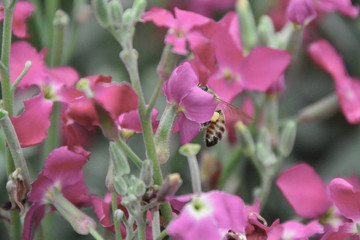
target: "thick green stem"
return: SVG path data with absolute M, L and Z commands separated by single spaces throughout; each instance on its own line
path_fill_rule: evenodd
M 60 123 L 60 118 L 61 110 L 60 108 L 61 106 L 59 102 L 54 102 L 50 119 L 51 124 L 49 128 L 48 127 L 48 132 L 47 137 L 44 142 L 42 154 L 42 162 L 44 163 L 46 159 L 50 153 L 52 151 L 60 145 L 60 127 L 59 129 Z
M 59 1 L 57 0 L 46 0 L 45 3 L 45 18 L 46 18 L 45 22 L 46 32 L 45 36 L 47 36 L 46 40 L 44 41 L 46 45 L 47 46 L 51 49 L 53 48 L 52 43 L 53 45 L 53 36 L 54 38 L 53 31 L 53 22 L 56 10 L 57 10 L 59 5 Z M 52 53 L 50 52 L 49 60 L 50 59 L 52 58 Z
M 12 27 L 14 7 L 12 8 L 8 8 L 4 7 L 3 33 L 2 40 L 2 44 L 1 61 L 3 65 L 7 70 L 1 73 L 2 93 L 4 107 L 7 112 L 11 117 L 13 114 L 13 94 L 11 90 L 10 68 L 10 53 L 11 47 L 12 31 Z
M 120 225 L 118 220 L 115 216 L 115 212 L 117 209 L 118 208 L 117 203 L 117 196 L 116 192 L 112 192 L 111 194 L 112 200 L 112 205 L 113 219 L 115 230 L 115 232 L 116 240 L 122 240 L 122 237 L 120 229 Z
M 155 209 L 157 210 L 153 210 L 151 211 L 152 217 L 152 233 L 153 239 L 156 239 L 160 234 L 160 217 L 158 208 Z
M 34 11 L 33 16 L 35 22 L 37 35 L 38 39 L 40 39 L 41 45 L 43 47 L 47 46 L 45 38 L 48 37 L 44 33 L 43 19 L 44 19 L 42 6 L 40 2 L 40 0 L 31 0 L 31 3 L 34 5 L 36 10 Z
M 196 156 L 192 155 L 194 156 L 189 156 L 187 157 L 188 163 L 190 170 L 191 179 L 193 192 L 196 193 L 200 193 L 202 192 L 201 185 L 201 181 L 200 172 Z
M 53 40 L 52 44 L 51 53 L 50 66 L 52 67 L 57 66 L 62 64 L 63 57 L 64 43 L 64 34 L 65 28 L 67 25 L 69 21 L 67 14 L 61 10 L 57 10 L 59 11 L 56 11 L 55 17 L 53 21 Z
M 137 167 L 141 168 L 142 166 L 142 161 L 136 154 L 123 140 L 124 139 L 119 139 L 116 141 L 118 145 L 125 153 L 136 165 Z
M 243 153 L 241 148 L 238 148 L 233 151 L 233 152 L 222 171 L 217 186 L 218 189 L 222 189 L 225 185 L 227 181 L 231 175 L 234 170 L 236 166 L 239 162 Z
M 163 230 L 160 234 L 156 239 L 157 240 L 161 240 L 165 238 L 168 234 L 166 230 L 167 229 Z

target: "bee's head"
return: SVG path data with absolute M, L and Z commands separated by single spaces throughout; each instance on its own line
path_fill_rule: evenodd
M 200 82 L 197 86 L 204 91 L 208 92 L 209 89 L 207 85 L 201 85 Z

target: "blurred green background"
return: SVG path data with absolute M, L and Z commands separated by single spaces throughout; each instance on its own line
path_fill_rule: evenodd
M 321 122 L 299 125 L 293 152 L 284 162 L 280 172 L 297 163 L 304 162 L 311 164 L 326 182 L 337 176 L 348 177 L 352 174 L 360 175 L 360 128 L 356 125 L 349 125 L 339 110 L 335 115 Z M 81 77 L 98 74 L 111 75 L 114 82 L 128 81 L 128 76 L 119 57 L 120 47 L 113 37 L 104 29 L 99 26 L 92 13 L 79 27 L 74 50 L 67 64 L 75 68 L 79 73 Z M 290 68 L 286 75 L 286 88 L 280 97 L 280 118 L 287 118 L 294 115 L 302 108 L 334 92 L 334 86 L 331 77 L 312 63 L 306 54 L 306 41 L 301 48 L 298 60 Z M 350 19 L 335 13 L 327 14 L 317 21 L 316 38 L 325 38 L 331 42 L 344 59 L 349 74 L 360 79 L 360 19 Z M 163 41 L 166 30 L 155 27 L 152 23 L 139 23 L 137 27 L 134 44 L 139 53 L 139 68 L 145 99 L 149 100 L 158 77 L 156 73 L 156 69 L 164 45 Z M 98 129 L 96 136 L 86 149 L 92 153 L 90 160 L 84 168 L 86 182 L 91 193 L 103 197 L 106 191 L 105 184 L 105 178 L 108 162 L 108 142 Z M 250 204 L 252 189 L 258 184 L 258 178 L 255 170 L 247 159 L 242 159 L 234 171 L 233 176 L 228 183 L 226 188 L 230 190 L 232 185 L 240 184 L 236 191 L 243 193 L 242 197 Z M 177 194 L 191 193 L 191 186 L 189 172 L 186 159 L 178 154 L 179 138 L 176 133 L 172 138 L 171 153 L 171 159 L 162 166 L 164 176 L 173 172 L 179 172 L 184 182 Z M 294 217 L 294 213 L 277 188 L 274 185 L 264 211 L 263 215 L 270 223 L 279 217 L 282 222 Z M 53 239 L 93 239 L 89 236 L 82 236 L 75 234 L 68 223 L 67 224 L 56 211 L 52 220 L 54 225 L 52 231 Z M 35 179 L 40 168 L 39 146 L 23 149 L 32 170 L 32 178 Z M 227 161 L 231 148 L 225 139 L 215 147 L 210 149 L 203 147 L 201 152 L 209 151 L 223 161 Z M 7 199 L 5 188 L 7 177 L 3 151 L 0 157 L 0 184 L 1 188 L 0 205 L 4 204 Z M 269 1 L 255 0 L 251 2 L 256 19 L 268 12 L 271 6 Z M 131 139 L 129 144 L 141 158 L 145 157 L 141 134 Z M 36 34 L 34 20 L 28 22 L 28 30 L 32 37 L 29 41 L 39 50 L 42 48 Z M 73 0 L 61 1 L 61 8 L 71 16 Z M 158 99 L 156 107 L 159 111 L 159 119 L 166 104 L 165 97 L 161 94 Z M 0 221 L 0 239 L 8 239 L 4 221 Z M 148 1 L 148 6 L 166 6 L 171 1 Z M 203 143 L 202 132 L 193 142 Z M 84 210 L 96 219 L 91 209 Z M 220 19 L 223 13 L 219 12 L 214 18 Z M 124 6 L 129 6 L 132 1 L 125 1 Z M 66 45 L 70 37 L 68 33 Z

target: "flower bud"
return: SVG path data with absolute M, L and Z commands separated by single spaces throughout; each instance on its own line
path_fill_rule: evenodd
M 163 164 L 167 162 L 169 158 L 170 154 L 170 141 L 171 133 L 176 115 L 176 111 L 177 107 L 175 104 L 170 104 L 172 105 L 167 105 L 167 106 L 160 120 L 160 122 L 154 138 L 156 149 L 156 151 L 159 161 L 160 164 Z
M 297 127 L 296 123 L 293 121 L 288 121 L 285 126 L 282 132 L 280 137 L 279 148 L 279 152 L 282 157 L 288 157 L 291 152 L 293 148 L 295 140 Z
M 11 209 L 15 209 L 17 206 L 20 210 L 20 215 L 22 215 L 25 213 L 25 209 L 23 203 L 22 204 L 22 199 L 24 199 L 27 191 L 25 185 L 24 180 L 21 174 L 21 170 L 22 169 L 18 168 L 11 174 L 10 174 L 6 187 L 9 197 L 11 204 Z
M 112 0 L 109 4 L 109 11 L 111 26 L 116 27 L 118 30 L 121 26 L 122 20 L 123 8 L 121 2 L 117 0 Z
M 166 197 L 170 195 L 174 195 L 174 194 L 182 184 L 182 180 L 179 173 L 174 173 L 169 175 L 165 181 L 161 186 L 158 192 L 157 197 L 157 201 L 160 203 L 162 203 L 166 201 Z
M 126 181 L 125 178 L 124 180 L 125 176 L 115 176 L 113 179 L 114 186 L 117 194 L 121 196 L 123 196 L 127 194 L 128 190 L 128 186 Z
M 121 223 L 121 222 L 123 219 L 125 214 L 124 211 L 123 211 L 120 209 L 116 209 L 114 213 L 114 217 L 116 218 L 119 223 Z
M 113 162 L 114 170 L 114 172 L 116 176 L 120 175 L 120 176 L 131 173 L 130 172 L 130 168 L 126 157 L 123 152 L 118 145 L 114 142 L 110 142 L 109 149 L 111 161 Z
M 135 0 L 132 8 L 133 10 L 133 20 L 134 22 L 138 21 L 141 17 L 145 9 L 146 5 L 146 0 Z
M 63 11 L 59 9 L 59 10 L 56 11 L 55 16 L 53 22 L 54 26 L 57 27 L 61 26 L 63 27 L 67 25 L 68 25 L 69 21 L 69 16 Z
M 256 45 L 258 40 L 257 39 L 256 27 L 254 18 L 252 10 L 249 3 L 249 0 L 237 0 L 236 6 L 236 10 L 239 17 L 240 26 L 242 41 L 244 51 L 246 54 L 250 52 Z
M 240 140 L 241 141 L 243 146 L 244 152 L 247 156 L 254 156 L 255 150 L 255 146 L 254 141 L 249 130 L 247 126 L 245 125 L 240 121 L 235 125 L 235 129 L 239 132 Z
M 95 11 L 96 16 L 98 20 L 98 21 L 102 27 L 106 28 L 110 26 L 109 13 L 107 2 L 107 0 L 92 0 L 92 5 Z
M 186 157 L 193 156 L 198 155 L 196 154 L 200 151 L 201 147 L 200 144 L 193 144 L 189 143 L 187 144 L 186 144 L 180 147 L 179 152 L 181 154 Z
M 259 21 L 258 27 L 257 27 L 259 35 L 259 39 L 262 44 L 263 45 L 274 48 L 278 48 L 279 46 L 278 36 L 276 35 L 274 26 L 272 20 L 269 16 L 265 15 L 262 15 Z
M 114 182 L 113 177 L 114 179 L 114 167 L 113 162 L 110 157 L 109 163 L 108 170 L 106 175 L 105 184 L 109 192 L 115 192 Z
M 335 113 L 338 109 L 339 107 L 338 98 L 336 94 L 332 94 L 309 106 L 308 106 L 301 110 L 297 117 L 298 122 L 305 123 L 310 123 L 314 122 L 319 121 L 328 117 Z
M 291 21 L 300 25 L 304 25 L 307 24 L 313 20 L 317 15 L 315 7 L 315 4 L 313 0 L 291 0 L 288 5 L 286 12 L 287 18 Z
M 133 175 L 131 175 L 130 181 L 130 185 L 133 191 L 132 191 L 136 197 L 141 198 L 144 194 L 146 190 L 146 186 L 145 186 L 144 182 L 143 182 L 139 179 Z
M 142 167 L 140 173 L 140 178 L 144 183 L 146 187 L 149 187 L 153 185 L 153 168 L 151 160 L 147 159 L 143 161 Z

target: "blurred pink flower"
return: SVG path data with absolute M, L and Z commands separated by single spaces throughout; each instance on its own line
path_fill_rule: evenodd
M 291 0 L 289 3 L 286 11 L 287 17 L 290 21 L 303 25 L 304 23 L 308 23 L 313 20 L 317 16 L 315 4 L 313 0 Z
M 22 114 L 17 117 L 11 117 L 14 127 L 22 147 L 28 147 L 40 143 L 47 135 L 47 130 L 50 125 L 50 117 L 54 101 L 67 102 L 71 100 L 70 98 L 65 96 L 64 90 L 74 85 L 79 78 L 78 74 L 72 67 L 62 66 L 48 69 L 44 62 L 44 52 L 37 53 L 36 49 L 27 42 L 21 41 L 12 44 L 12 49 L 10 59 L 10 66 L 11 82 L 14 83 L 16 79 L 20 74 L 25 66 L 25 62 L 29 60 L 32 62 L 32 66 L 19 84 L 18 88 L 26 88 L 35 85 L 40 90 L 40 94 L 24 102 L 25 108 Z
M 220 1 L 208 0 L 178 0 L 176 1 L 171 1 L 169 4 L 180 7 L 186 10 L 191 11 L 210 17 L 214 16 L 215 13 L 226 11 L 234 8 L 235 6 L 235 1 L 237 0 L 224 0 Z
M 332 45 L 327 41 L 322 39 L 315 42 L 310 45 L 308 49 L 308 52 L 310 56 L 314 61 L 317 64 L 330 74 L 333 77 L 337 94 L 339 98 L 339 101 L 342 111 L 349 123 L 355 124 L 360 123 L 360 80 L 349 76 L 347 72 L 342 58 L 336 51 Z
M 293 208 L 298 215 L 305 218 L 315 218 L 319 217 L 324 214 L 332 204 L 327 192 L 326 185 L 310 165 L 304 164 L 300 164 L 295 166 L 288 169 L 282 173 L 280 175 L 276 181 L 276 184 L 279 188 L 287 200 Z
M 199 28 L 207 25 L 213 23 L 213 20 L 198 14 L 192 12 L 179 9 L 175 7 L 174 11 L 175 13 L 175 18 L 169 10 L 153 7 L 143 15 L 142 20 L 143 22 L 147 22 L 152 21 L 155 25 L 168 28 L 169 30 L 165 38 L 165 42 L 173 45 L 172 51 L 178 54 L 185 55 L 187 54 L 186 43 L 190 38 L 192 34 L 196 34 L 196 32 Z
M 31 36 L 27 33 L 26 21 L 32 14 L 35 9 L 34 5 L 32 3 L 25 1 L 19 1 L 15 6 L 13 18 L 12 30 L 14 35 L 19 38 L 27 38 Z M 0 20 L 1 22 L 4 18 L 4 11 L 2 3 L 0 3 Z
M 168 226 L 167 231 L 172 238 L 176 240 L 179 239 L 197 239 L 220 240 L 230 229 L 232 232 L 245 235 L 245 228 L 248 222 L 244 203 L 240 197 L 217 191 L 211 191 L 211 192 L 199 194 L 195 194 L 186 196 L 190 201 L 182 209 L 180 214 Z M 186 200 L 183 196 L 182 201 Z
M 268 240 L 289 239 L 305 239 L 309 239 L 309 237 L 313 236 L 316 234 L 322 234 L 324 231 L 323 226 L 319 224 L 318 220 L 314 220 L 306 224 L 303 224 L 299 222 L 295 221 L 288 221 L 283 223 L 276 226 L 268 232 Z
M 84 180 L 83 171 L 83 167 L 89 157 L 90 153 L 82 154 L 78 154 L 70 151 L 65 147 L 61 147 L 52 151 L 46 160 L 43 170 L 39 174 L 37 179 L 31 184 L 32 188 L 28 195 L 29 201 L 33 203 L 26 215 L 24 227 L 23 239 L 30 239 L 31 233 L 34 232 L 36 227 L 40 222 L 44 215 L 45 205 L 52 202 L 53 193 L 51 194 L 54 188 L 58 188 L 63 196 L 74 205 L 78 207 L 91 206 L 91 199 Z
M 173 70 L 169 79 L 164 84 L 162 89 L 167 99 L 168 103 L 177 105 L 180 113 L 177 122 L 180 132 L 180 140 L 181 144 L 185 144 L 189 142 L 200 132 L 201 124 L 210 120 L 218 104 L 214 99 L 213 95 L 200 89 L 197 85 L 199 83 L 198 79 L 189 62 L 185 62 Z
M 356 18 L 358 16 L 359 12 L 359 6 L 355 6 L 353 5 L 351 0 L 317 0 L 316 2 L 318 10 L 325 12 L 332 12 L 337 11 L 344 15 L 352 18 Z
M 128 112 L 122 113 L 119 117 L 117 122 L 118 122 L 120 129 L 126 129 L 134 131 L 138 133 L 142 133 L 142 130 L 139 113 L 138 109 L 134 110 L 132 110 Z M 158 111 L 154 107 L 151 114 L 151 118 L 153 130 L 154 134 L 155 133 L 159 124 L 159 120 L 156 120 L 156 119 L 158 115 Z

